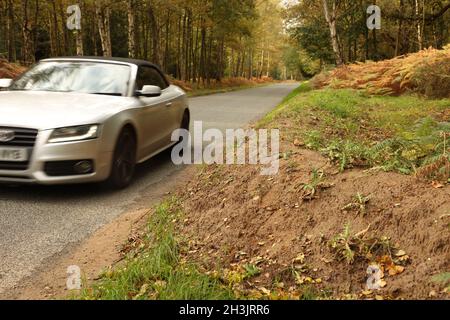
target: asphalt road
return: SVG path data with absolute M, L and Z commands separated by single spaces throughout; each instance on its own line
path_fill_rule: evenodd
M 97 185 L 64 186 L 56 187 L 28 186 L 0 186 L 0 293 L 5 293 L 19 283 L 22 278 L 32 275 L 35 270 L 67 248 L 87 238 L 98 229 L 129 210 L 136 210 L 148 207 L 155 200 L 153 191 L 178 171 L 184 169 L 171 164 L 170 153 L 166 152 L 139 166 L 134 184 L 126 190 L 119 192 L 108 191 Z M 258 119 L 271 110 L 298 85 L 295 84 L 277 84 L 264 87 L 194 98 L 190 102 L 193 121 L 203 120 L 205 128 L 217 128 L 222 129 L 243 127 L 250 122 Z

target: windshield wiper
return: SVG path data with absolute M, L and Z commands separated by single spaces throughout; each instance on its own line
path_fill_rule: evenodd
M 90 93 L 93 94 L 98 95 L 102 95 L 117 96 L 122 96 L 122 94 L 118 93 L 104 93 L 98 92 L 100 93 Z

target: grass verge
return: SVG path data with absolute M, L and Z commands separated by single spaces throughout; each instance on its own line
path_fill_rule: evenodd
M 417 174 L 423 177 L 448 182 L 450 177 L 450 99 L 431 100 L 411 95 L 406 95 L 398 97 L 369 95 L 361 91 L 349 89 L 330 89 L 312 90 L 309 84 L 305 83 L 286 99 L 279 107 L 260 122 L 259 127 L 280 128 L 284 138 L 313 150 L 319 151 L 337 164 L 341 170 L 358 166 L 375 167 L 388 171 L 395 171 L 405 174 Z
M 138 252 L 131 253 L 123 265 L 112 270 L 105 272 L 93 286 L 85 288 L 77 299 L 94 300 L 146 300 L 150 299 L 167 300 L 219 300 L 230 299 L 234 298 L 232 290 L 215 279 L 203 273 L 194 265 L 182 259 L 181 249 L 175 233 L 175 224 L 182 214 L 177 201 L 173 199 L 161 204 L 150 217 L 147 234 Z

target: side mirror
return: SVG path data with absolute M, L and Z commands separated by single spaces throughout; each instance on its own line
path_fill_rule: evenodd
M 144 85 L 142 89 L 137 91 L 136 94 L 137 97 L 158 97 L 162 95 L 162 91 L 160 87 L 151 85 Z
M 12 85 L 13 81 L 12 79 L 0 79 L 0 89 L 4 89 L 8 88 Z

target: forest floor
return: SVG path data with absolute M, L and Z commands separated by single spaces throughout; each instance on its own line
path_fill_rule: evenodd
M 171 82 L 186 91 L 189 97 L 193 97 L 202 96 L 219 93 L 223 93 L 251 88 L 260 86 L 264 86 L 275 82 L 273 78 L 268 77 L 256 78 L 248 79 L 240 77 L 234 78 L 223 78 L 220 82 L 213 80 L 208 83 L 199 82 L 195 83 L 171 79 Z
M 433 100 L 411 95 L 397 97 L 373 96 L 359 90 L 326 88 L 315 90 L 306 82 L 255 127 L 280 128 L 282 137 L 280 173 L 272 177 L 261 176 L 258 166 L 202 166 L 197 171 L 194 178 L 165 202 L 150 212 L 148 227 L 124 246 L 125 262 L 104 274 L 100 281 L 83 291 L 82 298 L 93 299 L 218 299 L 226 298 L 265 299 L 450 299 L 450 169 L 448 135 L 450 131 L 450 99 Z M 372 282 L 380 289 L 368 289 L 369 267 L 381 272 Z

